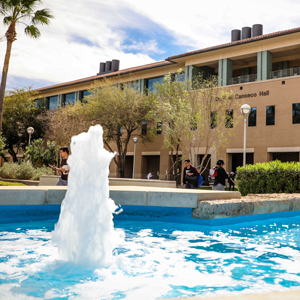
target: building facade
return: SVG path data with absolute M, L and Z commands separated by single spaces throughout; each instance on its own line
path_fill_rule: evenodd
M 228 43 L 177 55 L 155 63 L 123 70 L 119 70 L 119 63 L 116 59 L 111 62 L 100 63 L 100 70 L 98 74 L 90 77 L 38 89 L 40 96 L 38 103 L 46 105 L 48 109 L 56 109 L 60 106 L 83 99 L 88 93 L 88 89 L 93 82 L 108 77 L 118 78 L 119 82 L 129 82 L 136 81 L 141 92 L 146 88 L 150 90 L 154 83 L 162 81 L 165 75 L 171 73 L 175 74 L 181 68 L 183 72 L 176 80 L 192 80 L 193 76 L 202 73 L 204 77 L 214 74 L 218 76 L 219 86 L 225 86 L 233 91 L 235 99 L 242 104 L 247 103 L 252 107 L 247 124 L 247 148 L 246 163 L 266 162 L 277 159 L 284 161 L 299 161 L 300 142 L 300 27 L 264 35 L 262 31 L 262 25 L 257 24 L 252 27 L 245 27 L 241 30 L 232 30 L 231 39 Z M 152 143 L 144 145 L 140 142 L 136 143 L 135 178 L 145 178 L 150 169 L 154 171 L 154 178 L 170 179 L 171 168 L 170 149 L 163 149 L 163 135 L 158 135 Z M 217 154 L 212 154 L 210 165 L 214 165 L 218 158 L 224 159 L 227 171 L 235 171 L 237 167 L 242 165 L 243 159 L 243 121 L 234 128 L 234 135 L 225 147 L 220 149 Z M 134 145 L 133 141 L 129 146 L 126 164 L 125 177 L 132 177 Z M 191 158 L 194 164 L 198 164 L 204 152 L 200 150 L 196 157 Z M 117 177 L 117 167 L 112 163 L 111 170 L 111 177 Z M 233 117 L 241 112 L 233 111 Z

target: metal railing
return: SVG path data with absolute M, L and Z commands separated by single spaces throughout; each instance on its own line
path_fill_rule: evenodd
M 271 71 L 270 74 L 270 78 L 272 79 L 285 77 L 294 76 L 300 75 L 300 67 L 295 67 L 286 69 Z
M 257 74 L 251 74 L 247 75 L 244 75 L 230 78 L 229 80 L 229 84 L 238 84 L 243 83 L 252 82 L 257 80 Z

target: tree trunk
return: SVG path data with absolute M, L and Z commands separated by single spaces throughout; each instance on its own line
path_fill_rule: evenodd
M 9 149 L 8 152 L 11 156 L 12 156 L 13 160 L 14 163 L 18 162 L 17 156 L 14 150 L 13 149 Z
M 4 101 L 6 85 L 8 72 L 9 63 L 11 54 L 12 44 L 15 39 L 16 41 L 15 23 L 11 23 L 6 33 L 7 45 L 6 51 L 3 68 L 2 75 L 0 90 L 0 131 L 2 131 L 3 110 Z

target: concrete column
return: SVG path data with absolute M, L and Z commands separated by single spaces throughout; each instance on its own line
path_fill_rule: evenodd
M 262 79 L 262 52 L 258 52 L 257 55 L 257 81 L 261 81 Z
M 63 96 L 64 95 L 60 94 L 58 96 L 58 107 L 62 107 L 63 103 Z
M 218 63 L 218 85 L 221 86 L 223 85 L 223 61 L 221 58 Z
M 272 53 L 268 51 L 257 52 L 257 81 L 270 79 L 270 73 L 272 70 Z
M 223 84 L 224 86 L 229 84 L 229 80 L 232 76 L 232 61 L 230 59 L 226 58 L 227 59 L 223 59 Z
M 229 84 L 229 80 L 232 76 L 232 62 L 230 59 L 226 58 L 225 59 L 221 59 L 219 60 L 218 77 L 218 82 L 219 86 L 225 86 Z
M 80 91 L 75 91 L 75 102 L 81 100 L 80 97 Z
M 138 88 L 142 94 L 143 93 L 144 93 L 146 85 L 146 79 L 139 79 L 138 82 Z
M 272 70 L 272 53 L 268 51 L 263 51 L 262 54 L 262 80 L 265 80 L 270 79 L 270 73 Z
M 186 82 L 191 81 L 192 81 L 192 67 L 191 65 L 189 66 L 185 66 L 185 80 Z

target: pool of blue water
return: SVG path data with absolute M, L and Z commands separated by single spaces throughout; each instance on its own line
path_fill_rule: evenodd
M 154 221 L 115 220 L 115 229 L 125 231 L 125 239 L 114 251 L 115 261 L 111 267 L 104 269 L 88 270 L 70 263 L 58 260 L 56 256 L 56 247 L 51 242 L 51 234 L 58 219 L 27 221 L 23 219 L 13 223 L 0 224 L 0 299 L 83 299 L 150 299 L 195 296 L 210 296 L 273 291 L 279 291 L 300 286 L 300 215 L 295 215 L 282 218 L 246 221 L 241 223 L 215 226 Z

